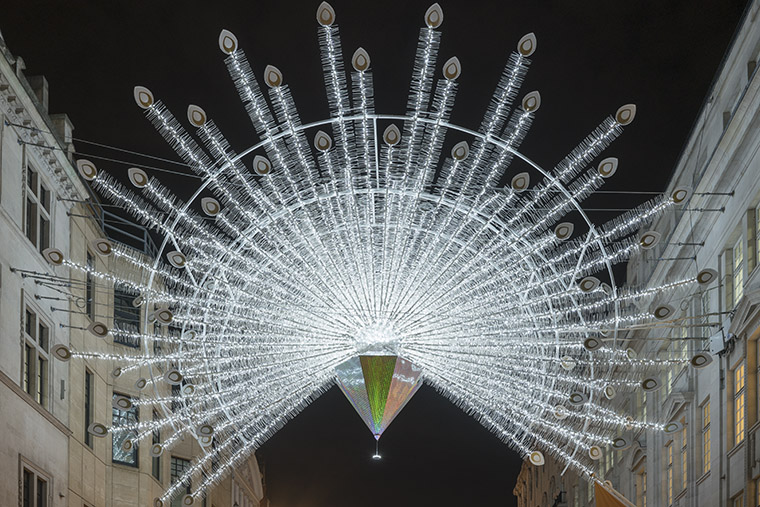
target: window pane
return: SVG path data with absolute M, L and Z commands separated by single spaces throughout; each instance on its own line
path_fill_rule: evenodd
M 27 186 L 29 190 L 30 190 L 32 194 L 37 195 L 37 173 L 29 166 L 27 166 Z
M 25 343 L 24 360 L 23 384 L 24 391 L 31 395 L 33 392 L 32 385 L 33 387 L 33 381 L 32 374 L 34 365 L 33 362 L 33 350 L 31 346 Z
M 37 507 L 47 507 L 47 482 L 37 477 Z
M 735 392 L 738 393 L 744 388 L 745 384 L 745 373 L 744 364 L 741 364 L 736 368 L 735 373 Z
M 38 331 L 38 342 L 40 347 L 46 352 L 48 352 L 49 338 L 49 328 L 43 324 L 39 322 Z
M 135 333 L 139 333 L 140 325 L 140 308 L 136 308 L 131 304 L 136 295 L 115 287 L 114 292 L 114 326 L 120 330 Z M 133 347 L 139 347 L 140 344 L 139 339 L 121 335 L 114 337 L 114 342 Z
M 91 419 L 92 415 L 92 389 L 93 375 L 90 371 L 85 371 L 84 406 L 84 438 L 85 444 L 92 448 L 93 446 L 92 435 L 87 430 L 92 421 Z
M 36 209 L 37 205 L 31 199 L 27 199 L 26 214 L 26 228 L 25 233 L 28 239 L 35 245 L 38 243 L 37 238 L 37 211 Z
M 190 461 L 185 459 L 172 456 L 171 459 L 171 483 L 174 484 L 179 480 L 190 467 Z M 180 492 L 172 499 L 171 507 L 180 507 L 183 494 L 189 494 L 191 490 L 189 483 L 185 488 L 184 493 Z
M 736 306 L 743 295 L 743 259 L 744 261 L 742 240 L 740 239 L 736 244 L 733 249 L 733 305 Z
M 33 489 L 34 485 L 33 478 L 33 474 L 25 468 L 23 471 L 23 481 L 22 504 L 23 507 L 33 507 L 32 500 Z
M 744 402 L 745 404 L 744 395 L 743 391 L 735 400 L 735 444 L 741 443 L 744 439 L 745 428 L 744 419 Z
M 39 201 L 43 208 L 48 211 L 50 210 L 50 190 L 46 189 L 44 185 L 40 185 Z
M 36 333 L 35 335 L 36 327 L 36 317 L 34 313 L 27 308 L 25 314 L 25 330 L 26 334 L 30 336 L 34 340 L 36 340 Z
M 155 479 L 160 482 L 161 480 L 161 457 L 157 456 L 152 458 L 152 474 Z M 152 431 L 152 444 L 157 444 L 161 442 L 161 437 L 159 428 Z M 153 411 L 153 422 L 160 420 L 157 412 Z
M 86 283 L 85 306 L 86 313 L 91 320 L 94 320 L 94 283 L 93 276 L 88 272 L 86 276 Z M 95 263 L 93 255 L 88 251 L 86 256 L 87 268 L 91 270 L 95 270 Z
M 122 448 L 124 441 L 129 438 L 134 438 L 137 432 L 133 431 L 119 431 L 113 433 L 112 442 L 112 461 L 133 466 L 137 466 L 137 445 L 130 451 L 124 451 Z M 137 406 L 133 406 L 132 408 L 126 411 L 112 408 L 112 427 L 116 428 L 118 427 L 136 424 L 138 420 Z M 114 392 L 113 397 L 121 396 Z
M 39 233 L 39 251 L 41 252 L 46 249 L 50 246 L 50 222 L 44 217 L 40 216 Z
M 37 387 L 36 400 L 39 404 L 44 405 L 47 388 L 47 362 L 42 356 L 38 356 L 37 361 Z

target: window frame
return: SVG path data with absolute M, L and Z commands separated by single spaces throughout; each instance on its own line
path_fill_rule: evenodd
M 151 464 L 151 474 L 154 479 L 162 485 L 162 477 L 161 456 L 153 456 Z M 161 436 L 160 427 L 157 427 L 152 430 L 151 434 L 152 438 L 152 444 L 157 444 L 161 443 Z M 152 410 L 152 418 L 155 424 L 160 418 L 156 410 Z
M 743 359 L 732 371 L 733 383 L 732 403 L 733 419 L 733 448 L 743 443 L 746 435 L 746 420 L 745 416 L 746 408 L 746 363 Z M 737 376 L 741 370 L 741 377 Z
M 95 320 L 96 289 L 94 279 L 90 272 L 85 273 L 85 314 L 91 321 Z M 86 249 L 86 265 L 88 269 L 95 270 L 96 259 L 94 254 L 88 249 Z
M 122 410 L 112 406 L 112 427 L 117 427 L 121 426 L 121 421 L 118 425 L 115 419 L 117 416 L 120 420 L 125 418 L 127 423 L 139 423 L 139 406 L 134 405 L 128 410 Z M 134 457 L 134 462 L 132 463 L 118 459 L 115 454 L 116 444 L 115 437 L 116 435 L 112 433 L 111 452 L 111 459 L 112 463 L 118 464 L 135 468 L 139 468 L 139 446 L 135 444 L 130 454 Z M 112 397 L 113 399 L 117 396 L 126 396 L 132 398 L 130 395 L 119 393 L 114 391 Z M 134 421 L 129 421 L 129 414 L 134 413 Z M 118 445 L 119 451 L 121 448 L 121 443 L 127 438 L 125 437 L 120 440 Z M 135 432 L 134 431 L 130 434 L 134 436 Z
M 120 330 L 139 334 L 141 327 L 141 307 L 134 307 L 132 302 L 136 296 L 129 291 L 114 286 L 113 295 L 113 325 Z M 132 348 L 138 348 L 141 346 L 139 337 L 136 341 L 126 336 L 122 333 L 114 333 L 114 344 L 118 344 Z M 136 325 L 136 330 L 132 327 Z
M 673 449 L 674 440 L 671 440 L 665 444 L 665 453 L 666 475 L 666 485 L 665 483 L 666 491 L 667 505 L 669 506 L 673 504 L 674 494 L 673 485 L 674 475 L 673 464 L 674 466 Z
M 702 474 L 707 475 L 711 470 L 711 407 L 710 400 L 708 397 L 700 407 L 702 426 L 701 432 L 702 458 Z
M 83 393 L 84 397 L 83 403 L 84 415 L 84 444 L 91 449 L 94 449 L 94 438 L 88 431 L 89 426 L 92 422 L 94 396 L 93 398 L 94 380 L 94 375 L 89 368 L 85 368 Z
M 28 159 L 28 154 L 25 155 L 27 159 L 24 164 L 25 170 L 23 181 L 23 232 L 25 236 L 39 253 L 53 245 L 52 236 L 52 220 L 53 214 L 52 210 L 54 198 L 51 186 L 45 182 L 40 172 Z
M 41 507 L 49 507 L 53 505 L 52 500 L 52 476 L 27 460 L 22 457 L 19 461 L 19 495 L 20 507 L 26 507 L 27 504 L 31 507 L 37 507 L 39 503 L 37 488 L 41 480 L 46 486 L 46 490 L 44 496 L 44 503 Z M 33 493 L 29 503 L 25 503 L 24 494 L 26 490 L 25 471 L 32 475 Z
M 182 456 L 171 455 L 170 462 L 170 483 L 172 485 L 184 475 L 185 470 L 191 466 L 191 460 L 181 457 Z M 182 505 L 181 502 L 182 497 L 186 494 L 190 494 L 192 490 L 192 484 L 187 484 L 185 488 L 185 493 L 183 494 L 178 493 L 170 500 L 170 507 L 178 507 Z M 184 463 L 181 470 L 176 476 L 174 471 L 178 469 L 177 463 L 180 461 L 186 462 Z
M 710 313 L 711 299 L 710 289 L 704 289 L 700 294 L 699 300 L 697 304 L 699 305 L 699 312 L 701 316 L 701 323 L 704 325 L 701 327 L 702 345 L 702 350 L 709 350 L 710 344 L 710 329 L 707 325 L 709 322 L 709 318 L 708 314 Z
M 47 318 L 35 307 L 26 300 L 24 302 L 21 336 L 22 345 L 21 356 L 21 377 L 20 386 L 25 393 L 40 406 L 47 409 L 50 397 L 50 345 L 52 341 L 52 326 Z M 33 318 L 33 322 L 30 326 L 30 314 Z M 43 340 L 43 330 L 46 332 Z
M 743 236 L 740 236 L 731 250 L 732 292 L 732 308 L 735 308 L 743 296 L 744 274 L 745 255 L 743 241 Z

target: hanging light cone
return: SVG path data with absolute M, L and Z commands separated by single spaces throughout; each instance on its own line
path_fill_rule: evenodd
M 338 385 L 377 440 L 421 385 L 421 370 L 409 361 L 396 356 L 363 356 L 355 357 L 339 365 L 336 369 Z

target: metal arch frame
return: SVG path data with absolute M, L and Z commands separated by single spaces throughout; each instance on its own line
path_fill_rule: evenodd
M 604 258 L 611 284 L 613 298 L 617 298 L 617 289 L 611 263 L 604 244 L 594 225 L 578 202 L 562 184 L 559 180 L 535 162 L 512 147 L 500 137 L 483 134 L 474 130 L 445 121 L 435 120 L 418 115 L 413 117 L 404 115 L 370 114 L 363 113 L 358 115 L 336 117 L 299 125 L 292 130 L 286 130 L 256 143 L 217 167 L 214 174 L 219 174 L 254 151 L 285 137 L 316 127 L 348 121 L 372 120 L 374 133 L 376 156 L 378 151 L 377 126 L 378 120 L 387 120 L 416 121 L 426 124 L 436 124 L 456 132 L 466 134 L 496 146 L 512 154 L 543 175 L 546 180 L 568 199 L 579 213 L 589 228 L 587 244 L 592 241 L 597 243 L 598 247 Z M 179 210 L 171 224 L 167 228 L 166 235 L 157 250 L 155 259 L 148 278 L 147 285 L 153 284 L 160 260 L 167 245 L 170 241 L 178 248 L 173 232 L 180 220 L 180 213 L 187 211 L 192 203 L 196 200 L 211 181 L 206 177 L 197 189 Z M 613 346 L 617 344 L 619 314 L 619 303 L 616 299 L 614 304 L 615 320 Z M 152 364 L 148 363 L 148 368 L 155 396 L 159 397 Z M 199 288 L 204 284 L 209 274 L 208 272 L 199 282 L 191 276 L 191 281 Z M 152 355 L 147 343 L 143 343 L 143 349 L 147 356 Z M 593 362 L 590 366 L 591 379 L 595 378 Z M 147 328 L 147 311 L 143 319 L 143 325 Z M 574 457 L 578 449 L 577 443 L 570 458 Z M 188 429 L 198 439 L 194 429 L 188 425 Z M 376 171 L 379 164 L 379 157 L 375 156 Z M 230 420 L 232 419 L 227 409 L 222 409 Z M 584 423 L 584 432 L 590 423 L 588 419 Z M 574 275 L 579 270 L 580 260 L 574 271 Z M 589 402 L 593 401 L 593 390 L 589 396 Z M 593 357 L 592 352 L 588 351 L 589 358 Z M 161 404 L 162 408 L 166 412 L 165 404 Z M 145 303 L 151 304 L 148 298 Z M 569 467 L 569 462 L 563 472 Z M 557 333 L 554 338 L 558 341 Z M 208 359 L 205 364 L 208 368 Z M 200 446 L 206 452 L 205 447 Z

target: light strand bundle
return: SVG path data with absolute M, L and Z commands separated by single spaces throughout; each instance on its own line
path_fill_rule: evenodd
M 611 266 L 658 242 L 657 233 L 636 234 L 663 211 L 685 202 L 684 194 L 658 197 L 599 228 L 589 221 L 580 204 L 617 171 L 617 158 L 593 162 L 635 117 L 635 106 L 628 104 L 606 119 L 551 171 L 543 169 L 517 150 L 542 105 L 537 91 L 516 99 L 537 43 L 532 33 L 522 38 L 509 58 L 478 131 L 449 123 L 462 63 L 453 57 L 437 67 L 443 12 L 437 4 L 431 6 L 420 34 L 405 115 L 376 114 L 369 56 L 362 48 L 354 52 L 349 83 L 333 8 L 324 2 L 318 9 L 318 33 L 330 118 L 303 125 L 282 72 L 271 64 L 264 69 L 265 94 L 236 37 L 225 29 L 218 38 L 227 68 L 260 141 L 237 153 L 217 126 L 198 105 L 188 107 L 188 120 L 200 142 L 145 88 L 137 87 L 134 95 L 150 121 L 176 152 L 204 181 L 186 204 L 142 169 L 130 172 L 134 192 L 80 159 L 80 171 L 101 193 L 165 239 L 161 257 L 153 264 L 119 246 L 105 248 L 125 273 L 101 273 L 67 260 L 66 266 L 133 293 L 147 320 L 179 331 L 112 329 L 112 335 L 143 344 L 130 354 L 62 350 L 59 357 L 116 362 L 115 376 L 147 370 L 140 399 L 120 403 L 161 407 L 163 418 L 103 430 L 142 445 L 155 429 L 177 430 L 163 445 L 169 449 L 184 433 L 198 439 L 205 451 L 156 503 L 165 505 L 191 483 L 196 489 L 184 501 L 191 504 L 332 383 L 338 365 L 376 345 L 421 367 L 423 378 L 535 464 L 542 465 L 545 451 L 592 478 L 599 448 L 614 445 L 629 428 L 664 429 L 658 422 L 636 420 L 608 406 L 617 391 L 656 388 L 659 372 L 685 359 L 641 360 L 619 347 L 618 327 L 674 321 L 674 310 L 666 303 L 674 293 L 712 282 L 710 270 L 664 286 L 618 290 Z M 182 386 L 179 396 L 167 393 L 169 384 Z

